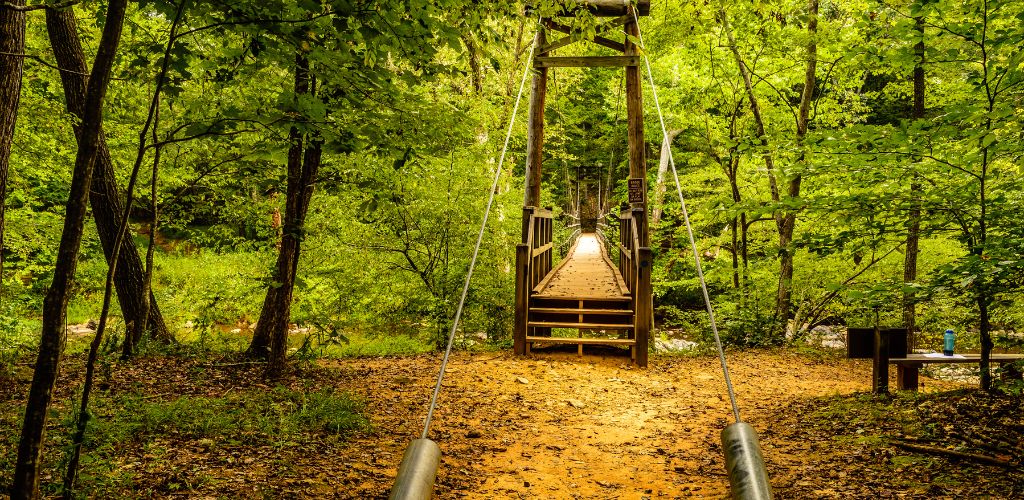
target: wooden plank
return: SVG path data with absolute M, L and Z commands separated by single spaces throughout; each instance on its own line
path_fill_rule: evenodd
M 565 4 L 557 13 L 558 16 L 569 17 L 578 16 L 581 10 L 586 10 L 598 17 L 609 17 L 622 16 L 628 14 L 632 16 L 630 9 L 635 6 L 639 16 L 649 16 L 651 11 L 651 0 L 633 0 L 629 2 L 622 0 L 568 0 Z M 533 9 L 527 7 L 526 11 L 528 15 L 533 13 Z
M 639 367 L 646 367 L 648 362 L 649 340 L 653 322 L 653 309 L 651 277 L 652 265 L 652 253 L 649 247 L 638 248 L 636 292 L 634 323 L 634 335 L 636 342 L 635 362 Z
M 529 236 L 531 233 L 530 229 L 532 225 L 532 218 L 534 207 L 524 205 L 522 213 L 522 234 L 521 243 L 528 244 L 532 244 Z
M 528 326 L 529 306 L 529 272 L 528 263 L 530 259 L 528 255 L 530 250 L 528 245 L 521 243 L 516 246 L 516 273 L 514 330 L 513 334 L 514 344 L 514 354 L 521 355 L 526 353 L 526 340 Z
M 901 365 L 897 365 L 897 388 L 900 390 L 907 390 L 914 391 L 918 390 L 919 384 L 919 373 L 920 365 L 916 364 L 910 365 L 899 364 Z
M 933 363 L 946 364 L 969 363 L 976 363 L 980 362 L 980 354 L 959 354 L 963 358 L 955 357 L 929 357 L 922 354 L 911 354 L 904 358 L 890 358 L 889 362 L 893 364 L 916 364 Z M 1024 360 L 1024 354 L 995 353 L 990 355 L 990 361 L 1000 363 L 1008 363 L 1020 360 Z
M 640 62 L 640 58 L 634 54 L 627 56 L 571 56 L 561 57 L 543 56 L 534 58 L 534 67 L 543 69 L 555 67 L 621 67 L 634 68 L 638 69 Z
M 887 394 L 889 391 L 889 384 L 888 367 L 889 363 L 888 344 L 888 336 L 883 334 L 876 323 L 874 330 L 872 377 L 872 389 L 874 394 Z
M 624 25 L 632 19 L 632 17 L 623 15 L 615 19 L 598 25 L 595 31 L 595 34 L 602 34 L 610 30 Z M 552 29 L 567 34 L 573 34 L 575 33 L 571 27 L 553 20 L 548 20 L 545 24 Z
M 622 296 L 591 296 L 569 295 L 558 295 L 536 294 L 531 297 L 537 299 L 568 300 L 595 300 L 621 302 L 630 302 L 631 300 L 629 294 L 625 294 Z
M 631 250 L 620 243 L 618 245 L 619 252 L 620 251 L 624 254 L 623 256 L 628 260 L 632 260 Z
M 555 268 L 550 271 L 544 278 L 532 291 L 535 294 L 542 294 L 544 290 L 550 282 L 553 276 L 569 262 L 571 255 L 575 252 L 575 248 L 579 241 L 577 241 L 570 250 L 570 251 Z
M 614 41 L 600 35 L 613 28 L 624 25 L 629 19 L 626 15 L 610 21 L 599 25 L 595 33 L 595 37 L 588 40 L 600 45 L 610 48 L 619 52 L 625 52 L 625 43 Z M 553 21 L 549 21 L 545 24 L 552 29 L 570 35 L 555 42 L 553 42 L 544 47 L 543 52 L 546 53 L 565 46 L 584 40 L 579 32 L 574 30 L 569 26 Z
M 612 269 L 615 279 L 619 289 L 620 293 L 625 294 L 629 292 L 621 273 L 618 269 L 612 262 L 609 257 L 602 241 L 602 258 L 608 267 Z
M 553 243 L 548 243 L 540 247 L 533 250 L 533 256 L 535 257 L 540 255 L 548 251 L 553 247 Z
M 645 155 L 646 147 L 644 136 L 643 101 L 642 81 L 639 66 L 631 66 L 626 68 L 625 75 L 627 120 L 627 133 L 629 156 L 629 177 L 640 179 L 644 182 L 643 190 L 646 195 L 646 159 Z M 639 48 L 631 41 L 639 36 L 639 26 L 632 20 L 625 25 L 626 39 L 626 56 L 635 56 L 639 54 Z M 646 196 L 644 201 L 639 203 L 630 203 L 632 208 L 646 208 Z M 646 246 L 648 243 L 641 233 L 641 245 Z
M 563 308 L 533 307 L 529 311 L 536 313 L 564 314 L 603 315 L 632 315 L 634 311 L 627 309 L 593 309 L 583 308 L 579 309 Z
M 587 40 L 599 45 L 610 48 L 619 52 L 624 52 L 625 48 L 624 43 L 615 41 L 599 35 L 594 36 L 593 38 L 585 39 L 576 35 L 564 37 L 543 47 L 543 53 L 548 53 L 557 49 L 585 40 Z
M 630 346 L 636 343 L 633 339 L 611 339 L 591 338 L 569 337 L 535 337 L 531 336 L 526 339 L 528 343 L 570 344 L 611 345 L 625 345 Z
M 569 322 L 549 321 L 531 321 L 527 324 L 531 327 L 556 328 L 581 329 L 608 330 L 621 330 L 634 328 L 634 325 L 626 324 L 612 324 L 590 323 L 580 323 L 573 321 Z

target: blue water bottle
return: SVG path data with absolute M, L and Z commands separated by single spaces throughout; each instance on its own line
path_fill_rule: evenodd
M 943 354 L 946 356 L 951 356 L 954 354 L 955 336 L 955 332 L 951 329 L 946 329 L 944 335 L 944 341 Z

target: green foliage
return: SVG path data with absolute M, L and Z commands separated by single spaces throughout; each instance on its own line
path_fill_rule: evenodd
M 230 391 L 222 395 L 185 395 L 164 400 L 131 393 L 100 395 L 93 403 L 86 436 L 81 484 L 85 491 L 102 495 L 133 490 L 139 486 L 133 483 L 131 469 L 117 462 L 125 450 L 144 449 L 157 460 L 162 453 L 183 447 L 214 449 L 220 446 L 267 446 L 281 448 L 312 439 L 326 439 L 341 442 L 353 433 L 371 429 L 364 403 L 350 394 L 327 388 L 298 389 L 276 387 L 264 390 Z M 48 433 L 59 447 L 70 447 L 69 439 L 74 423 L 71 408 L 77 409 L 77 403 L 51 410 L 54 428 Z M 0 426 L 15 430 L 23 413 L 11 410 L 0 412 Z M 2 470 L 13 471 L 14 443 L 5 438 L 5 452 L 0 455 Z M 53 482 L 45 482 L 46 493 L 57 493 Z M 60 465 L 52 463 L 47 455 L 46 466 Z M 8 438 L 16 439 L 16 432 Z
M 668 128 L 680 131 L 672 146 L 726 343 L 765 346 L 803 338 L 816 325 L 869 325 L 877 311 L 883 324 L 901 324 L 903 292 L 916 291 L 919 325 L 928 344 L 945 328 L 977 332 L 979 297 L 988 302 L 996 330 L 1018 330 L 1022 327 L 1021 194 L 1021 4 L 1010 1 L 827 2 L 820 4 L 817 83 L 807 138 L 795 141 L 794 108 L 803 90 L 807 16 L 805 3 L 773 1 L 724 5 L 741 53 L 748 57 L 767 135 L 760 137 L 715 3 L 661 2 L 641 25 Z M 172 331 L 191 344 L 222 350 L 242 346 L 270 283 L 279 228 L 273 214 L 284 212 L 288 134 L 293 127 L 324 140 L 324 161 L 307 218 L 291 319 L 312 334 L 294 343 L 300 358 L 414 352 L 444 343 L 454 314 L 534 26 L 515 2 L 392 0 L 368 3 L 274 0 L 269 3 L 188 3 L 182 28 L 189 33 L 173 42 L 157 135 L 163 146 L 154 291 Z M 52 269 L 75 146 L 58 73 L 28 58 L 11 167 L 0 310 L 9 345 L 29 345 Z M 628 167 L 621 71 L 601 68 L 552 70 L 549 86 L 542 204 L 558 213 L 556 244 L 569 235 L 567 215 L 599 196 L 611 213 L 624 199 Z M 526 128 L 521 106 L 458 336 L 506 346 L 512 322 L 512 247 L 518 240 Z M 147 0 L 131 10 L 103 125 L 119 182 L 124 186 L 176 3 Z M 652 231 L 656 260 L 653 276 L 658 319 L 705 340 L 710 337 L 679 208 L 670 184 L 662 220 Z M 106 268 L 95 234 L 87 234 L 69 314 L 71 324 L 95 319 Z M 784 250 L 795 254 L 793 321 L 787 337 L 775 321 L 779 255 Z M 903 284 L 901 263 L 909 209 L 918 202 L 923 209 L 918 282 Z M 925 42 L 927 112 L 923 120 L 910 117 L 916 42 Z M 74 5 L 86 48 L 96 41 L 104 13 L 99 3 Z M 662 137 L 649 92 L 645 97 L 649 184 L 656 184 L 654 161 Z M 801 194 L 773 201 L 764 156 L 773 157 L 780 182 L 802 175 Z M 296 54 L 309 60 L 317 92 L 295 95 L 293 79 Z M 785 211 L 799 214 L 792 247 L 779 249 L 775 216 Z M 27 53 L 49 53 L 44 23 L 30 24 Z M 132 229 L 147 231 L 149 193 L 138 193 Z M 579 43 L 558 50 L 559 55 L 606 55 L 610 50 Z M 596 32 L 598 19 L 587 15 L 564 20 L 588 35 Z M 733 222 L 743 218 L 746 240 L 733 243 Z M 557 1 L 534 4 L 538 13 L 554 12 Z
M 252 444 L 275 443 L 281 445 L 301 434 L 332 434 L 343 435 L 367 428 L 368 422 L 362 414 L 362 404 L 345 394 L 337 394 L 330 390 L 321 390 L 312 392 L 296 391 L 279 387 L 267 393 L 234 394 L 223 397 L 196 397 L 184 396 L 168 402 L 155 402 L 128 395 L 97 405 L 96 412 L 116 410 L 114 417 L 91 420 L 86 446 L 99 451 L 112 451 L 130 441 L 144 442 L 158 436 L 189 440 L 212 439 L 222 442 Z

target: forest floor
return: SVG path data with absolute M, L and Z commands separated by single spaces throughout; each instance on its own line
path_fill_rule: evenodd
M 568 352 L 550 351 L 519 359 L 505 352 L 453 354 L 431 434 L 444 453 L 435 490 L 439 498 L 633 498 L 726 497 L 728 490 L 718 433 L 732 419 L 717 356 L 653 357 L 649 369 L 636 369 L 625 357 L 595 348 L 581 359 Z M 870 387 L 870 364 L 818 353 L 748 350 L 729 354 L 743 418 L 758 430 L 773 485 L 779 498 L 850 498 L 1021 497 L 1024 493 L 1024 471 L 1019 465 L 1024 442 L 1021 396 L 985 396 L 960 384 L 923 378 L 923 393 L 877 398 L 864 394 Z M 137 405 L 168 403 L 183 397 L 259 401 L 259 395 L 275 391 L 351 393 L 362 405 L 370 425 L 341 438 L 315 431 L 254 438 L 222 437 L 209 433 L 209 421 L 191 428 L 208 430 L 141 436 L 136 430 L 87 453 L 82 486 L 96 497 L 298 497 L 385 498 L 406 445 L 419 434 L 439 362 L 437 354 L 407 357 L 325 360 L 303 366 L 277 389 L 262 384 L 259 365 L 175 357 L 150 357 L 102 371 L 99 401 L 131 393 Z M 0 497 L 6 485 L 30 371 L 24 366 L 15 385 L 0 389 Z M 57 411 L 69 402 L 82 374 L 81 357 L 72 357 L 59 384 Z M 941 449 L 954 445 L 992 460 L 955 459 L 941 452 L 908 452 L 906 442 Z M 61 443 L 50 443 L 45 484 L 56 484 Z M 114 405 L 105 405 L 97 417 L 113 419 Z M 64 431 L 55 417 L 51 437 Z

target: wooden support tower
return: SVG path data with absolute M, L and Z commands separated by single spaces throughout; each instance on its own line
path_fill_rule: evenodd
M 651 260 L 646 191 L 646 164 L 643 119 L 642 85 L 639 49 L 630 39 L 639 33 L 632 8 L 640 16 L 650 15 L 650 0 L 567 0 L 558 17 L 574 16 L 586 10 L 598 18 L 612 18 L 598 25 L 595 33 L 586 38 L 555 18 L 544 18 L 534 41 L 535 53 L 529 113 L 522 238 L 516 249 L 516 278 L 514 348 L 516 354 L 527 354 L 534 344 L 569 343 L 578 345 L 580 354 L 584 345 L 600 344 L 630 347 L 635 364 L 646 366 L 653 319 L 651 280 Z M 610 242 L 594 234 L 583 234 L 560 264 L 554 266 L 552 212 L 540 208 L 543 161 L 545 107 L 549 69 L 564 67 L 621 67 L 625 70 L 629 161 L 631 183 L 630 208 L 620 214 L 619 241 Z M 616 51 L 620 55 L 602 56 L 556 56 L 554 51 L 584 40 Z M 552 329 L 578 329 L 576 337 L 552 336 Z M 609 33 L 621 29 L 623 41 L 612 39 Z M 614 264 L 607 254 L 608 249 L 619 258 Z M 548 38 L 557 31 L 565 36 L 555 40 Z

